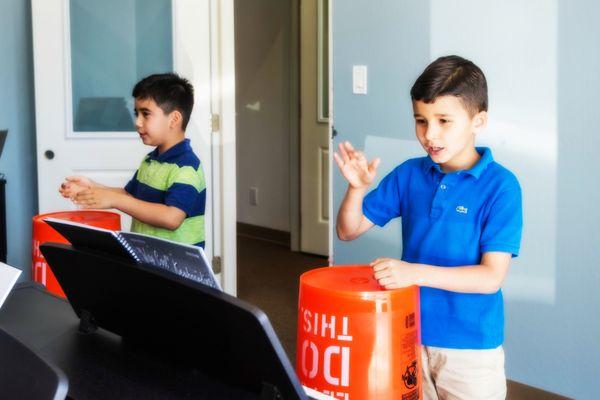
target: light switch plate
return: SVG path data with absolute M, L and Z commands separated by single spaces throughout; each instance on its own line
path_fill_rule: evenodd
M 367 66 L 363 65 L 354 65 L 353 68 L 353 94 L 367 94 Z
M 249 201 L 250 205 L 257 206 L 258 206 L 258 188 L 256 187 L 250 187 L 249 196 Z

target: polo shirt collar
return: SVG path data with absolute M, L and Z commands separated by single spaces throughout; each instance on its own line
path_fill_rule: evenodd
M 163 153 L 159 155 L 158 147 L 151 152 L 147 154 L 147 161 L 154 160 L 161 162 L 165 162 L 178 157 L 187 152 L 191 150 L 190 139 L 185 139 L 178 143 Z
M 481 158 L 472 168 L 468 170 L 458 171 L 456 172 L 463 172 L 473 176 L 478 179 L 481 175 L 488 165 L 494 161 L 492 155 L 491 150 L 486 147 L 476 147 L 476 151 L 480 154 Z M 424 172 L 429 172 L 433 168 L 439 172 L 444 173 L 439 165 L 432 160 L 430 156 L 424 157 L 423 168 Z
M 491 149 L 484 147 L 477 147 L 476 149 L 478 153 L 479 153 L 481 157 L 477 164 L 470 169 L 464 172 L 468 173 L 478 179 L 484 171 L 488 166 L 488 165 L 494 161 L 492 156 Z

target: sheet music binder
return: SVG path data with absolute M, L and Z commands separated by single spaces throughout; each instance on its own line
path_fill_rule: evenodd
M 45 221 L 69 241 L 74 247 L 107 253 L 137 263 L 142 263 L 166 270 L 185 278 L 193 280 L 214 288 L 222 290 L 207 259 L 202 248 L 175 242 L 151 236 L 130 232 L 114 231 L 59 219 L 51 218 L 46 218 Z

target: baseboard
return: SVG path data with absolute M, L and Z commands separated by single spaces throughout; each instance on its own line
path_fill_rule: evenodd
M 507 400 L 528 400 L 532 399 L 539 400 L 571 400 L 573 399 L 539 389 L 522 383 L 509 380 L 507 380 L 508 393 L 507 394 Z
M 240 222 L 237 222 L 237 235 L 251 238 L 265 241 L 281 245 L 289 248 L 291 244 L 291 236 L 290 232 L 283 231 L 249 224 Z

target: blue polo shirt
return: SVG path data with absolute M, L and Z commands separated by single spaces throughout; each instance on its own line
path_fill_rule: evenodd
M 473 169 L 446 173 L 428 157 L 410 159 L 397 167 L 383 179 L 378 186 L 365 197 L 363 204 L 363 214 L 376 225 L 383 226 L 393 218 L 402 217 L 402 261 L 448 267 L 480 264 L 483 252 L 507 252 L 516 257 L 519 251 L 522 227 L 522 206 L 520 185 L 514 174 L 493 160 L 491 151 L 487 148 L 476 148 L 481 157 Z M 425 287 L 420 287 L 422 343 L 430 346 L 461 349 L 490 349 L 503 344 L 504 326 L 503 298 L 501 290 L 493 294 L 466 294 Z

